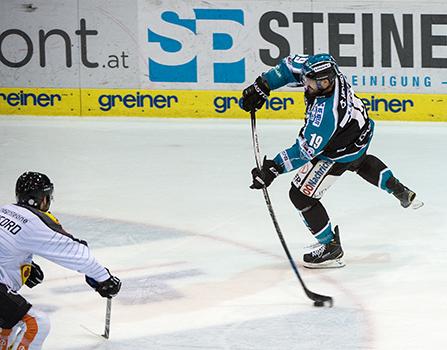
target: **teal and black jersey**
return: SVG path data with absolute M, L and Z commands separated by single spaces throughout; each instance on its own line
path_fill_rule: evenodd
M 300 131 L 295 144 L 280 153 L 274 158 L 275 162 L 281 166 L 284 172 L 288 172 L 298 168 L 314 158 L 330 160 L 336 162 L 347 163 L 357 159 L 366 152 L 373 134 L 374 123 L 368 116 L 367 111 L 363 103 L 356 95 L 346 79 L 342 74 L 338 74 L 335 80 L 335 85 L 333 90 L 330 94 L 306 99 L 306 112 L 304 125 Z M 303 86 L 302 66 L 310 56 L 300 55 L 294 55 L 284 59 L 275 67 L 264 73 L 263 76 L 272 90 L 286 85 L 298 87 Z

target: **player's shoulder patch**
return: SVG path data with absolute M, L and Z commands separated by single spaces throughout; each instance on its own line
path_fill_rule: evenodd
M 41 220 L 44 223 L 51 229 L 59 233 L 66 234 L 65 230 L 64 230 L 56 217 L 49 212 L 39 211 L 41 210 L 34 209 L 36 214 Z
M 320 103 L 316 103 L 313 107 L 311 111 L 310 117 L 309 119 L 313 126 L 318 127 L 320 126 L 323 119 L 326 102 L 322 102 Z
M 59 225 L 61 225 L 58 219 L 50 212 L 45 212 L 41 211 L 41 213 L 48 217 L 52 221 L 56 224 Z
M 33 213 L 36 217 L 40 219 L 43 223 L 51 229 L 59 233 L 61 233 L 65 235 L 69 235 L 68 234 L 62 227 L 60 223 L 56 217 L 50 212 L 45 212 L 29 206 L 20 205 L 21 207 L 26 209 Z
M 310 57 L 307 55 L 296 55 L 292 58 L 293 57 L 290 57 L 291 61 L 292 61 L 298 64 L 304 64 L 307 60 Z

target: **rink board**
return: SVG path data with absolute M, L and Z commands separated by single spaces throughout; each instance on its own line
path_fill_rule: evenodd
M 447 93 L 446 69 L 447 3 L 441 0 L 433 0 L 422 6 L 420 1 L 397 0 L 366 3 L 360 0 L 346 0 L 340 3 L 327 0 L 272 1 L 200 0 L 176 1 L 116 0 L 39 0 L 30 7 L 18 0 L 0 1 L 0 26 L 0 114 L 33 115 L 178 117 L 197 118 L 246 118 L 247 114 L 238 107 L 242 90 L 254 82 L 257 76 L 277 65 L 281 59 L 295 53 L 310 54 L 330 52 L 356 93 L 363 97 L 372 117 L 384 120 L 447 121 L 446 97 Z M 304 107 L 301 89 L 282 88 L 273 92 L 267 104 L 258 114 L 260 118 L 283 119 L 298 119 L 303 117 Z
M 124 89 L 80 89 L 15 88 L 0 88 L 0 114 L 19 115 L 80 116 L 129 116 L 152 117 L 201 118 L 246 118 L 247 114 L 240 107 L 241 91 L 150 90 Z M 359 95 L 363 100 L 369 111 L 370 116 L 379 120 L 421 121 L 447 121 L 446 94 L 394 94 L 360 93 Z M 302 92 L 284 91 L 272 93 L 264 108 L 257 113 L 260 118 L 277 119 L 302 119 L 304 114 L 304 98 Z

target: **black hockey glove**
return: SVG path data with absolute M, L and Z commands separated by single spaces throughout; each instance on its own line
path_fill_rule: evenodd
M 243 90 L 242 105 L 243 109 L 248 112 L 252 110 L 256 110 L 261 109 L 263 105 L 267 99 L 270 93 L 270 89 L 268 86 L 266 81 L 260 76 L 259 76 L 254 83 Z
M 31 269 L 30 274 L 28 278 L 25 283 L 29 288 L 33 288 L 34 287 L 42 282 L 44 278 L 44 274 L 40 267 L 40 266 L 33 262 L 31 262 Z
M 89 286 L 90 286 L 103 297 L 110 298 L 111 298 L 117 295 L 120 290 L 121 286 L 121 281 L 116 277 L 111 275 L 110 278 L 102 282 L 98 282 L 92 278 L 88 276 L 85 276 L 86 281 Z
M 252 180 L 254 182 L 250 186 L 251 189 L 261 189 L 265 186 L 268 187 L 278 175 L 282 173 L 281 167 L 272 160 L 268 160 L 265 156 L 264 158 L 261 171 L 257 168 L 253 168 L 251 172 L 252 174 Z

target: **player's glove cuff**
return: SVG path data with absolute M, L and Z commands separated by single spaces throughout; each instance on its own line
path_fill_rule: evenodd
M 270 93 L 270 89 L 267 83 L 263 77 L 259 76 L 252 85 L 243 90 L 242 103 L 242 108 L 246 111 L 257 110 L 261 108 L 267 99 Z
M 38 266 L 35 262 L 31 262 L 31 267 L 30 274 L 25 283 L 25 285 L 31 288 L 35 287 L 38 284 L 42 283 L 42 282 L 44 278 L 44 274 L 42 270 L 39 265 Z
M 278 175 L 282 173 L 282 168 L 272 160 L 266 159 L 265 156 L 262 165 L 262 169 L 255 168 L 251 170 L 252 176 L 252 184 L 249 188 L 256 189 L 261 189 L 264 187 L 268 187 Z
M 85 275 L 86 283 L 102 296 L 102 297 L 111 298 L 117 295 L 121 288 L 122 283 L 121 283 L 120 279 L 116 277 L 111 275 L 108 279 L 102 282 L 99 282 L 90 277 Z

